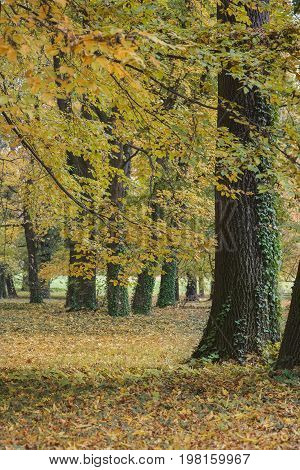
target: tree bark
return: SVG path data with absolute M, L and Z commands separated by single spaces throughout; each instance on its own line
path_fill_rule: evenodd
M 162 308 L 169 306 L 172 306 L 176 304 L 176 288 L 177 266 L 177 261 L 175 256 L 172 261 L 165 262 L 162 267 L 162 272 L 159 293 L 157 303 L 157 307 Z
M 238 191 L 238 198 L 234 200 L 226 197 L 216 190 L 215 207 L 215 228 L 218 245 L 216 250 L 214 284 L 211 313 L 203 337 L 193 354 L 193 358 L 210 357 L 217 359 L 226 359 L 230 358 L 243 361 L 247 353 L 260 353 L 266 343 L 278 341 L 279 337 L 277 284 L 277 276 L 279 260 L 278 232 L 274 202 L 275 196 L 271 193 L 259 193 L 259 181 L 255 172 L 245 170 L 236 183 L 231 183 L 222 176 L 222 163 L 218 161 L 216 170 L 221 182 Z M 267 101 L 256 88 L 244 94 L 244 84 L 238 79 L 232 76 L 228 70 L 222 69 L 218 79 L 218 128 L 224 127 L 247 148 L 252 141 L 250 127 L 254 125 L 260 131 L 271 124 L 270 107 Z M 257 8 L 252 9 L 247 7 L 246 11 L 251 21 L 251 28 L 262 28 L 269 19 L 268 13 Z M 218 20 L 224 23 L 236 23 L 235 17 L 229 14 L 227 9 L 232 0 L 223 0 L 222 5 L 218 7 Z M 261 171 L 267 168 L 268 164 L 261 155 Z M 233 113 L 238 108 L 243 122 L 238 121 Z
M 281 345 L 275 369 L 292 369 L 297 366 L 300 366 L 300 262 L 299 262 L 297 274 L 293 288 L 291 302 L 287 321 Z
M 71 237 L 69 241 L 69 247 L 70 251 L 69 258 L 69 273 L 66 300 L 66 306 L 67 310 L 81 310 L 86 309 L 93 310 L 97 309 L 96 283 L 96 256 L 95 251 L 89 246 L 93 243 L 94 231 L 92 227 L 88 238 L 88 242 L 83 246 L 82 242 L 77 239 Z M 85 195 L 84 179 L 93 179 L 91 163 L 80 156 L 75 155 L 69 151 L 67 153 L 67 161 L 70 168 L 70 175 L 74 176 L 79 182 L 82 188 L 82 194 Z M 65 98 L 57 98 L 57 104 L 59 109 L 65 116 L 68 120 L 72 113 L 71 100 L 69 96 Z M 85 230 L 85 223 L 82 222 L 89 216 L 91 220 L 91 228 L 94 224 L 94 217 L 81 210 L 76 221 L 79 228 L 82 224 L 83 233 Z M 58 77 L 60 76 L 60 68 L 62 56 L 54 56 L 54 69 Z M 88 112 L 85 117 L 90 120 Z M 57 80 L 57 87 L 61 83 Z
M 11 273 L 7 273 L 6 276 L 5 281 L 6 279 L 6 284 L 8 296 L 10 298 L 18 298 L 18 295 L 15 286 L 13 277 Z
M 180 280 L 178 276 L 179 275 L 176 275 L 175 286 L 175 298 L 176 302 L 179 302 L 180 300 Z
M 4 299 L 8 297 L 6 282 L 5 266 L 2 264 L 0 264 L 0 299 Z
M 130 312 L 130 306 L 127 286 L 123 284 L 121 279 L 123 268 L 117 261 L 107 263 L 107 302 L 108 314 L 111 316 L 127 316 Z M 111 153 L 110 160 L 111 167 L 123 171 L 125 177 L 130 177 L 130 161 L 126 162 L 130 156 L 131 150 L 128 145 L 124 145 L 112 139 L 112 144 L 119 147 L 119 151 Z M 117 257 L 121 256 L 125 249 L 122 232 L 124 231 L 123 223 L 117 220 L 118 216 L 116 212 L 111 218 L 111 238 L 117 240 L 109 244 L 109 248 L 112 256 Z M 126 184 L 116 171 L 113 177 L 109 189 L 109 194 L 110 200 L 114 208 L 120 211 L 123 206 L 123 200 L 126 194 Z
M 155 284 L 155 278 L 153 274 L 149 274 L 148 270 L 144 269 L 138 276 L 137 282 L 134 293 L 132 304 L 132 311 L 134 314 L 147 315 L 151 315 L 152 305 L 152 300 L 153 292 Z
M 39 239 L 39 265 L 42 265 L 51 261 L 54 252 L 56 248 L 59 237 L 58 231 L 52 227 L 40 241 Z M 42 295 L 45 300 L 50 298 L 50 280 L 40 278 L 41 289 L 42 291 Z
M 197 300 L 197 280 L 196 276 L 190 273 L 187 273 L 187 278 L 186 297 L 186 301 L 193 301 Z
M 143 270 L 138 276 L 137 282 L 134 293 L 132 303 L 132 312 L 135 314 L 150 315 L 152 310 L 152 303 L 153 293 L 155 285 L 155 275 L 149 273 L 157 264 L 157 260 L 156 260 L 148 265 Z M 157 203 L 156 199 L 159 186 L 160 182 L 156 182 L 153 187 L 150 203 L 149 205 L 151 209 L 151 219 L 155 224 L 161 216 L 162 212 L 161 207 Z M 157 236 L 153 233 L 153 241 L 157 240 Z
M 24 212 L 24 221 L 23 223 L 27 248 L 28 258 L 28 274 L 30 297 L 30 303 L 42 303 L 43 299 L 41 289 L 38 273 L 38 249 L 36 239 L 29 212 L 25 207 Z

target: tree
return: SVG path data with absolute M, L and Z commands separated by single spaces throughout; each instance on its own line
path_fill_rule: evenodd
M 24 218 L 23 223 L 28 255 L 28 274 L 30 297 L 30 303 L 36 303 L 38 304 L 43 302 L 43 298 L 42 293 L 41 286 L 38 273 L 38 251 L 36 235 L 34 231 L 30 214 L 27 208 L 24 208 L 23 216 Z
M 112 316 L 127 316 L 130 312 L 130 306 L 129 302 L 128 289 L 126 284 L 126 280 L 122 279 L 122 266 L 117 258 L 121 257 L 125 250 L 124 239 L 124 227 L 122 222 L 118 221 L 116 215 L 116 210 L 121 210 L 123 206 L 123 201 L 126 194 L 126 179 L 130 174 L 130 145 L 124 145 L 117 141 L 113 141 L 118 148 L 118 151 L 112 151 L 110 158 L 110 165 L 115 170 L 109 188 L 109 194 L 110 200 L 113 206 L 113 213 L 110 220 L 110 236 L 113 241 L 109 243 L 109 248 L 112 259 L 113 257 L 117 261 L 109 261 L 107 265 L 107 302 L 108 314 Z
M 197 300 L 197 278 L 194 274 L 188 273 L 187 274 L 187 282 L 186 293 L 186 297 L 185 297 L 187 301 L 193 301 Z
M 275 369 L 292 369 L 296 366 L 300 366 L 300 263 L 299 261 L 297 274 L 293 288 L 291 302 L 287 321 Z
M 38 247 L 39 268 L 50 262 L 51 262 L 54 253 L 57 247 L 58 242 L 59 238 L 59 232 L 54 228 L 50 228 L 44 236 L 39 238 Z M 50 281 L 47 279 L 43 279 L 40 274 L 40 281 L 41 285 L 42 295 L 44 299 L 50 299 Z
M 212 306 L 208 323 L 200 343 L 193 354 L 194 358 L 209 356 L 222 359 L 231 358 L 243 360 L 246 354 L 252 352 L 260 352 L 267 341 L 276 342 L 279 338 L 277 284 L 277 275 L 279 259 L 278 230 L 276 218 L 275 196 L 270 188 L 265 192 L 260 192 L 262 180 L 268 187 L 268 181 L 262 177 L 270 167 L 271 162 L 268 156 L 263 154 L 259 143 L 261 135 L 267 133 L 272 121 L 272 111 L 267 98 L 257 86 L 247 87 L 247 79 L 245 74 L 233 74 L 234 66 L 229 57 L 218 78 L 218 127 L 221 131 L 217 151 L 226 153 L 226 132 L 229 131 L 231 151 L 235 143 L 239 146 L 243 155 L 256 154 L 258 161 L 258 168 L 254 171 L 248 167 L 241 168 L 239 174 L 230 178 L 228 174 L 227 162 L 219 158 L 216 169 L 220 184 L 216 186 L 215 207 L 217 247 L 215 257 L 215 270 Z M 268 0 L 261 2 L 259 6 L 245 5 L 247 21 L 238 19 L 244 7 L 228 0 L 223 0 L 218 8 L 218 19 L 224 26 L 224 31 L 228 32 L 237 25 L 241 25 L 245 21 L 255 33 L 263 44 L 263 27 L 269 21 Z M 227 195 L 225 186 L 236 192 L 233 198 Z M 243 53 L 243 41 L 238 46 L 236 53 Z
M 177 267 L 177 261 L 175 255 L 169 260 L 165 261 L 162 267 L 162 272 L 161 276 L 160 287 L 157 302 L 157 307 L 162 308 L 175 305 L 176 301 L 176 289 Z
M 4 299 L 8 297 L 6 281 L 5 276 L 5 266 L 2 264 L 0 264 L 0 299 Z
M 17 298 L 18 296 L 15 285 L 13 275 L 9 272 L 7 272 L 6 275 L 6 282 L 8 298 Z
M 97 308 L 96 287 L 96 267 L 95 252 L 91 247 L 94 236 L 94 217 L 85 211 L 79 210 L 76 220 L 77 230 L 71 231 L 68 242 L 69 250 L 69 271 L 66 300 L 66 308 L 69 310 L 79 310 L 86 309 L 93 310 Z M 67 163 L 69 167 L 70 174 L 79 184 L 81 192 L 81 196 L 88 198 L 86 181 L 93 178 L 93 170 L 90 161 L 81 155 L 76 155 L 73 151 L 67 150 Z M 57 96 L 57 106 L 68 122 L 72 114 L 72 102 L 69 94 L 63 97 Z M 64 54 L 54 56 L 53 60 L 55 72 L 57 76 L 56 82 L 59 89 L 63 80 L 61 73 L 62 61 Z M 82 239 L 87 239 L 87 243 L 83 243 Z M 87 238 L 84 234 L 88 231 Z M 89 224 L 85 223 L 88 218 Z M 84 115 L 85 119 L 88 116 Z
M 135 314 L 150 315 L 152 310 L 152 300 L 155 283 L 155 272 L 153 272 L 157 264 L 157 258 L 153 261 L 148 263 L 138 275 L 137 282 L 136 284 L 132 301 L 132 312 Z M 161 209 L 156 200 L 157 192 L 159 185 L 157 181 L 154 185 L 149 204 L 151 212 L 150 216 L 154 224 L 153 229 L 151 232 L 151 237 L 155 244 L 157 238 L 156 234 L 157 229 L 156 225 L 161 215 Z

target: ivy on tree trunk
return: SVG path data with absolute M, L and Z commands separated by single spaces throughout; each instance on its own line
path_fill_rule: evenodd
M 193 358 L 208 357 L 216 359 L 232 358 L 242 361 L 247 353 L 259 353 L 267 342 L 276 342 L 279 338 L 277 279 L 280 253 L 276 215 L 276 197 L 271 191 L 260 193 L 260 186 L 262 180 L 257 172 L 246 169 L 239 175 L 236 183 L 231 183 L 224 175 L 224 162 L 218 160 L 216 170 L 220 182 L 237 191 L 237 198 L 233 200 L 216 189 L 215 204 L 215 226 L 217 241 L 212 306 L 208 323 L 200 343 L 193 354 Z M 230 74 L 230 65 L 220 72 L 218 80 L 219 101 L 218 106 L 218 127 L 227 129 L 231 135 L 241 143 L 246 151 L 257 144 L 251 134 L 254 126 L 258 134 L 256 138 L 259 145 L 259 134 L 272 123 L 272 111 L 266 98 L 262 96 L 259 89 L 254 88 L 245 91 L 243 81 Z M 269 13 L 254 7 L 245 7 L 253 29 L 260 28 L 269 20 Z M 218 20 L 224 23 L 236 24 L 235 16 L 227 9 L 231 2 L 223 0 L 218 8 Z M 259 169 L 262 175 L 270 166 L 270 162 L 261 154 Z M 222 143 L 218 142 L 218 147 L 222 150 Z M 240 113 L 236 117 L 236 109 Z
M 123 201 L 126 194 L 126 185 L 120 176 L 119 171 L 123 172 L 125 177 L 130 177 L 130 159 L 131 151 L 130 146 L 121 144 L 113 139 L 112 141 L 119 150 L 113 151 L 110 157 L 110 165 L 117 170 L 112 179 L 109 189 L 109 196 L 114 208 L 116 212 L 112 216 L 110 222 L 110 232 L 111 238 L 115 240 L 110 243 L 108 247 L 113 257 L 121 257 L 125 250 L 124 243 L 122 239 L 123 224 L 118 219 L 118 212 L 123 208 Z M 127 286 L 123 284 L 121 279 L 123 270 L 121 264 L 117 261 L 111 262 L 107 263 L 107 307 L 109 316 L 127 316 L 130 312 L 130 306 Z
M 160 309 L 168 306 L 172 306 L 176 304 L 176 288 L 177 266 L 177 261 L 175 256 L 171 261 L 168 261 L 163 264 L 162 269 L 161 279 L 159 293 L 157 301 L 157 305 Z

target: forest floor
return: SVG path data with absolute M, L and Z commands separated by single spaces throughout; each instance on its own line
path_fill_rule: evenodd
M 13 449 L 300 449 L 300 395 L 299 382 L 292 376 L 270 378 L 269 373 L 275 350 L 267 351 L 262 359 L 250 358 L 245 366 L 230 363 L 218 364 L 189 364 L 185 363 L 198 342 L 207 318 L 207 303 L 193 304 L 178 308 L 158 310 L 150 317 L 111 318 L 103 313 L 65 313 L 61 302 L 52 302 L 39 307 L 13 301 L 0 304 L 1 351 L 0 360 L 0 448 Z

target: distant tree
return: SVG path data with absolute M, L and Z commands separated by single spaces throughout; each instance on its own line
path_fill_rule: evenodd
M 293 288 L 291 302 L 287 321 L 281 345 L 276 365 L 276 369 L 291 369 L 296 366 L 300 366 L 300 262 L 299 262 L 297 274 Z

